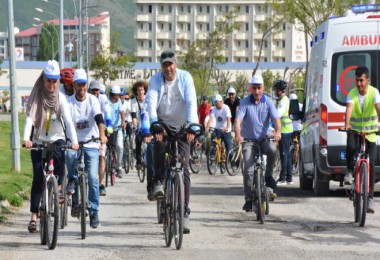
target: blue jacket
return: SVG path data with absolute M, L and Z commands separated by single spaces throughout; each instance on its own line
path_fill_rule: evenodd
M 176 69 L 176 76 L 178 80 L 179 88 L 181 94 L 186 103 L 186 112 L 185 110 L 187 122 L 198 123 L 196 93 L 193 80 L 189 72 L 180 69 Z M 145 100 L 149 116 L 150 123 L 158 121 L 157 110 L 161 100 L 163 93 L 161 90 L 164 86 L 163 75 L 162 71 L 160 71 L 151 78 Z M 180 111 L 173 111 L 174 115 Z

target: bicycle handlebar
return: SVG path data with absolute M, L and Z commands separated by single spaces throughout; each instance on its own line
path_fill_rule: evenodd
M 80 147 L 85 146 L 83 145 L 91 142 L 99 142 L 101 141 L 99 137 L 96 137 L 92 136 L 89 140 L 85 141 L 79 142 L 78 143 Z
M 37 142 L 33 142 L 33 143 L 32 147 L 26 149 L 33 150 L 44 150 L 44 149 L 53 151 L 56 150 L 67 150 L 72 148 L 72 145 L 70 144 L 58 145 L 54 143 L 43 142 L 41 143 Z M 25 147 L 25 144 L 21 145 L 24 147 Z
M 187 133 L 191 133 L 195 135 L 196 137 L 200 136 L 204 134 L 204 129 L 203 125 L 197 123 L 193 123 L 185 124 L 177 128 L 164 123 L 164 122 L 159 121 L 151 123 L 150 132 L 153 134 L 162 133 L 162 132 L 166 133 L 169 137 L 173 138 L 176 137 L 180 137 Z
M 372 132 L 360 132 L 353 129 L 338 129 L 338 131 L 343 132 L 352 133 L 362 136 L 364 136 L 368 134 L 373 134 L 380 135 L 380 131 Z

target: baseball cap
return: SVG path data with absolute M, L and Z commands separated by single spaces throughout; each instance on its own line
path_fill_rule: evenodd
M 215 102 L 219 101 L 223 101 L 222 96 L 219 94 L 218 94 L 214 96 L 213 101 Z
M 232 93 L 235 94 L 236 92 L 236 90 L 232 87 L 231 86 L 228 90 L 228 94 Z
M 74 78 L 73 77 L 74 81 L 74 82 L 79 83 L 87 83 L 87 75 L 84 69 L 78 69 L 75 71 Z
M 91 82 L 89 88 L 90 89 L 96 89 L 100 90 L 100 85 L 99 81 L 95 80 L 94 80 L 92 81 Z
M 263 79 L 261 75 L 254 75 L 251 80 L 250 83 L 251 85 L 255 84 L 259 85 L 263 85 L 264 84 Z
M 105 94 L 105 89 L 106 89 L 104 84 L 100 84 L 100 92 L 103 94 Z
M 120 94 L 121 92 L 120 86 L 118 85 L 114 85 L 113 87 L 112 85 L 111 92 L 113 94 Z
M 59 66 L 57 61 L 53 60 L 49 60 L 45 66 L 43 70 L 44 73 L 47 78 L 52 79 L 60 79 L 60 71 Z
M 203 95 L 202 100 L 208 100 L 208 97 L 205 95 Z
M 166 62 L 168 62 L 175 63 L 176 61 L 175 53 L 171 51 L 166 50 L 161 53 L 160 59 L 160 63 L 162 64 Z

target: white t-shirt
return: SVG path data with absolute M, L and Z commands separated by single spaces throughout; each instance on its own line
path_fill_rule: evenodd
M 301 120 L 294 120 L 292 121 L 293 127 L 293 131 L 301 131 L 302 129 L 302 124 Z M 302 111 L 303 105 L 304 104 L 299 103 L 299 111 Z
M 132 118 L 131 113 L 132 112 L 134 111 L 131 111 L 131 102 L 126 100 L 124 100 L 124 102 L 122 106 L 122 108 L 125 113 L 125 121 L 128 122 L 132 122 Z
M 378 90 L 376 88 L 376 93 L 374 99 L 374 104 L 380 103 L 380 95 Z M 364 102 L 366 95 L 363 96 L 359 94 L 359 93 L 358 91 L 358 96 L 360 104 L 360 107 L 363 108 Z M 353 101 L 349 95 L 347 95 L 347 103 L 353 103 Z
M 226 105 L 224 103 L 221 109 L 214 107 L 210 113 L 210 117 L 212 117 L 214 118 L 215 126 L 216 129 L 225 129 L 223 128 L 227 127 L 227 119 L 228 117 L 231 118 L 231 113 L 230 108 Z M 230 127 L 228 130 L 229 133 L 231 130 L 231 124 Z
M 138 123 L 140 122 L 141 118 L 141 114 L 139 108 L 139 106 L 137 102 L 138 102 L 136 98 L 134 98 L 131 102 L 130 112 L 132 113 L 136 113 L 136 118 Z M 142 110 L 143 102 L 139 102 L 141 110 Z
M 73 122 L 77 133 L 78 141 L 81 142 L 86 141 L 92 138 L 92 136 L 99 137 L 99 130 L 95 120 L 95 116 L 102 113 L 100 108 L 100 104 L 97 98 L 92 95 L 86 94 L 86 99 L 80 103 L 75 97 L 75 95 L 69 96 L 68 101 Z M 92 148 L 99 148 L 99 143 L 91 142 L 87 144 L 86 143 L 85 147 Z
M 183 125 L 186 121 L 187 117 L 186 110 L 186 104 L 179 90 L 178 80 L 177 78 L 172 81 L 164 81 L 164 85 L 162 97 L 159 104 L 157 112 L 158 119 L 163 121 L 167 124 L 174 127 L 179 127 Z

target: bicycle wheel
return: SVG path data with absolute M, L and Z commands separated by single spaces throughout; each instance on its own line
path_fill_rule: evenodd
M 106 157 L 105 155 L 106 163 L 106 168 L 105 173 L 106 171 L 105 182 L 105 186 L 108 187 L 108 180 L 111 173 L 111 161 L 109 148 L 107 146 Z
M 214 144 L 210 146 L 207 153 L 207 168 L 210 175 L 215 175 L 218 164 L 217 163 L 217 148 L 215 144 Z
M 170 247 L 173 236 L 173 227 L 172 223 L 173 219 L 172 218 L 173 214 L 172 213 L 173 209 L 172 208 L 173 194 L 171 185 L 172 181 L 168 179 L 165 189 L 165 199 L 164 223 L 163 227 L 165 235 L 165 243 L 167 247 Z
M 199 148 L 194 148 L 191 155 L 189 162 L 190 170 L 191 168 L 192 173 L 198 174 L 200 172 L 202 160 L 202 149 L 201 147 Z
M 134 170 L 135 156 L 135 139 L 134 135 L 135 137 L 134 133 L 130 141 L 129 148 L 130 146 L 129 157 L 129 161 L 130 169 Z
M 60 228 L 63 229 L 67 225 L 68 207 L 68 197 L 66 189 L 67 182 L 67 178 L 66 171 L 65 169 L 65 174 L 62 183 L 62 191 L 64 199 L 65 200 L 61 203 L 59 203 L 60 215 Z
M 122 162 L 125 173 L 128 174 L 129 172 L 130 165 L 129 164 L 129 141 L 127 137 L 124 142 L 123 157 Z
M 183 182 L 182 173 L 181 172 L 177 172 L 174 179 L 174 198 L 172 207 L 173 209 L 173 230 L 175 241 L 175 245 L 177 250 L 181 249 L 183 237 L 183 232 L 184 210 L 184 186 Z
M 111 168 L 110 181 L 112 187 L 115 183 L 116 179 L 116 154 L 114 149 L 113 148 L 111 152 L 110 150 L 111 158 Z
M 262 195 L 262 201 L 264 212 L 264 214 L 267 215 L 269 214 L 269 195 L 267 191 L 267 188 L 265 184 L 265 178 L 262 174 L 261 179 Z
M 227 158 L 227 172 L 230 176 L 234 176 L 238 174 L 241 168 L 242 161 L 241 150 L 241 146 L 236 146 L 238 147 L 234 147 L 231 151 L 229 151 Z
M 290 154 L 292 157 L 292 171 L 293 175 L 298 175 L 299 173 L 299 158 L 297 150 L 297 144 L 293 144 L 290 149 Z
M 139 179 L 141 183 L 143 183 L 145 179 L 146 171 L 145 165 L 142 164 L 140 169 L 137 170 Z
M 260 169 L 256 169 L 254 173 L 255 193 L 256 204 L 257 210 L 256 209 L 257 220 L 261 222 L 261 224 L 263 224 L 265 220 L 265 210 L 263 206 L 262 190 L 261 177 L 261 171 Z
M 79 178 L 80 192 L 80 208 L 79 206 L 80 211 L 81 231 L 81 238 L 84 239 L 86 238 L 86 221 L 87 201 L 87 191 L 86 178 L 85 174 L 82 173 Z
M 357 204 L 356 209 L 358 218 L 359 226 L 362 227 L 365 225 L 368 202 L 368 166 L 366 162 L 362 162 L 360 166 L 359 188 L 361 190 L 357 191 L 356 190 L 357 196 Z
M 157 220 L 159 224 L 162 224 L 164 217 L 165 204 L 165 200 L 161 199 L 157 199 L 156 201 L 157 213 Z
M 40 205 L 39 210 L 40 228 L 40 239 L 41 245 L 46 245 L 47 243 L 46 223 L 46 187 L 47 189 L 46 184 L 44 184 L 44 188 L 42 193 Z
M 47 205 L 46 224 L 47 244 L 49 249 L 54 249 L 56 246 L 58 233 L 59 221 L 59 210 L 58 187 L 57 180 L 54 175 L 51 175 L 48 182 L 48 198 Z

